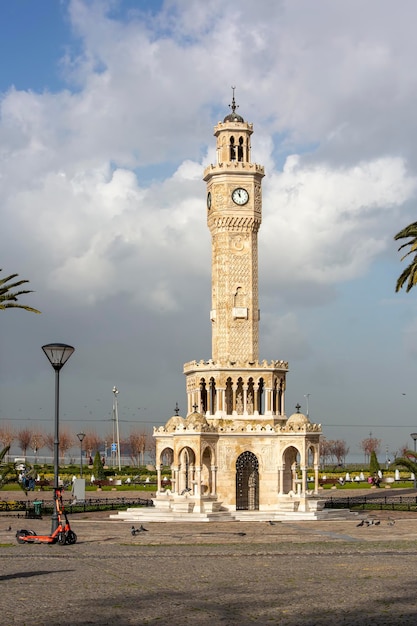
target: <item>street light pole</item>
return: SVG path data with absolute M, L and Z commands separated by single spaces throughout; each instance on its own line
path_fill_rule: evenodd
M 414 442 L 414 453 L 416 453 L 416 447 L 417 437 L 417 433 L 411 433 L 410 435 L 412 438 Z M 416 489 L 417 487 L 417 478 L 415 474 L 414 475 L 414 489 Z
M 55 372 L 55 417 L 54 440 L 54 510 L 52 516 L 52 526 L 51 535 L 57 529 L 59 521 L 57 503 L 59 484 L 58 485 L 59 477 L 59 374 L 61 369 L 73 353 L 75 348 L 66 344 L 59 343 L 43 345 L 42 349 L 50 362 Z
M 112 391 L 114 395 L 113 408 L 113 415 L 116 427 L 116 443 L 117 447 L 116 454 L 116 458 L 118 463 L 119 473 L 121 470 L 120 444 L 119 424 L 118 411 L 118 404 L 117 397 L 119 393 L 118 389 L 114 386 Z
M 77 436 L 80 442 L 80 478 L 84 477 L 83 476 L 83 472 L 82 455 L 82 443 L 85 437 L 85 433 L 83 432 L 79 433 L 78 432 Z

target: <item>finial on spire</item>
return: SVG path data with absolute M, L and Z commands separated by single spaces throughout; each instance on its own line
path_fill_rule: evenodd
M 179 410 L 178 401 L 176 404 L 175 411 L 175 415 L 178 416 L 179 412 Z
M 229 107 L 232 109 L 232 113 L 235 113 L 236 109 L 239 108 L 239 105 L 236 105 L 235 98 L 235 92 L 236 86 L 231 86 L 233 94 L 232 98 L 232 102 L 231 106 L 229 103 Z
M 297 413 L 300 413 L 300 410 L 301 406 L 298 402 L 295 408 L 297 409 Z

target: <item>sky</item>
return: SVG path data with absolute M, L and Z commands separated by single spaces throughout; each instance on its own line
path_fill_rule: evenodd
M 1 313 L 0 350 L 0 424 L 53 431 L 54 373 L 40 346 L 57 341 L 76 347 L 61 373 L 60 421 L 73 432 L 93 429 L 106 438 L 111 431 L 113 386 L 117 386 L 121 435 L 166 423 L 178 403 L 181 416 L 186 412 L 184 362 L 211 358 L 210 298 L 211 246 L 206 220 L 204 168 L 215 159 L 214 125 L 228 113 L 234 85 L 239 114 L 254 125 L 251 160 L 265 166 L 263 186 L 263 222 L 259 233 L 260 359 L 289 360 L 286 399 L 288 417 L 298 402 L 329 439 L 345 439 L 352 460 L 362 458 L 359 442 L 370 434 L 381 440 L 380 461 L 411 442 L 410 433 L 417 431 L 417 292 L 395 294 L 395 283 L 404 266 L 393 235 L 416 219 L 417 173 L 417 80 L 415 71 L 417 3 L 403 0 L 400 8 L 388 0 L 266 0 L 226 3 L 220 0 L 99 0 L 18 0 L 0 3 L 0 153 L 1 277 L 17 272 L 34 291 L 20 300 L 43 311 L 41 315 L 10 309 Z

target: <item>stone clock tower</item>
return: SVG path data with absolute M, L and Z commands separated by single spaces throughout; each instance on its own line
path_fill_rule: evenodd
M 285 379 L 289 364 L 283 361 L 265 362 L 259 363 L 258 237 L 258 232 L 262 219 L 262 179 L 264 175 L 264 167 L 251 162 L 251 136 L 253 132 L 253 124 L 247 122 L 236 112 L 237 106 L 233 95 L 230 114 L 215 126 L 217 162 L 207 167 L 203 178 L 207 185 L 207 219 L 212 241 L 212 305 L 210 313 L 212 328 L 212 357 L 209 361 L 191 362 L 183 366 L 187 381 L 188 413 L 196 406 L 205 415 L 210 418 L 257 419 L 274 423 L 283 419 L 284 409 Z
M 251 161 L 251 138 L 254 127 L 237 113 L 237 107 L 233 93 L 231 111 L 214 129 L 217 151 L 216 162 L 205 169 L 203 178 L 206 183 L 207 220 L 212 242 L 211 322 L 212 328 L 212 358 L 185 363 L 187 402 L 186 417 L 179 416 L 179 408 L 165 425 L 154 429 L 158 486 L 152 519 L 176 519 L 188 512 L 197 519 L 212 519 L 215 515 L 237 519 L 249 512 L 260 516 L 263 510 L 270 520 L 275 512 L 283 517 L 289 512 L 312 519 L 320 508 L 314 498 L 318 489 L 319 447 L 320 425 L 311 423 L 308 417 L 298 412 L 288 418 L 285 414 L 285 394 L 288 363 L 282 360 L 259 361 L 258 242 L 258 233 L 262 220 L 262 182 L 265 168 Z M 161 472 L 162 463 L 171 465 L 170 488 L 165 490 Z M 314 470 L 314 485 L 307 490 L 307 468 Z
M 262 199 L 261 182 L 264 175 L 263 167 L 251 162 L 251 147 L 250 143 L 253 127 L 237 114 L 235 100 L 233 96 L 232 112 L 214 128 L 217 141 L 217 163 L 208 167 L 203 174 L 207 185 L 207 219 L 212 239 L 212 356 L 214 361 L 221 363 L 252 363 L 258 361 L 259 339 L 258 267 L 258 250 L 257 237 L 262 218 Z

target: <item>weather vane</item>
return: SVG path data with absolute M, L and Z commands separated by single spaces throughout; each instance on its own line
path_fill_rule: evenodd
M 236 109 L 239 108 L 239 105 L 236 105 L 235 98 L 235 92 L 236 86 L 231 86 L 233 94 L 232 98 L 232 102 L 231 106 L 229 103 L 229 106 L 232 110 L 233 113 L 235 113 Z

